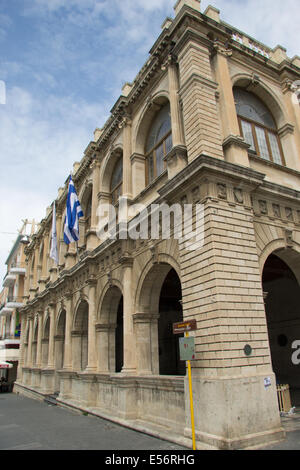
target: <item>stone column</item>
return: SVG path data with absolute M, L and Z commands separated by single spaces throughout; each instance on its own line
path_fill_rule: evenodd
M 136 341 L 136 349 L 137 371 L 138 375 L 145 375 L 152 374 L 152 365 L 151 342 L 151 321 L 152 317 L 151 314 L 139 313 L 134 314 L 135 333 Z
M 22 369 L 25 365 L 25 343 L 26 335 L 27 319 L 24 314 L 21 317 L 21 321 L 20 342 L 19 363 L 19 365 L 17 369 L 17 380 L 18 382 L 22 382 L 23 375 L 22 373 Z
M 121 122 L 120 127 L 123 128 L 123 196 L 129 199 L 133 198 L 132 197 L 132 189 L 131 160 L 132 149 L 131 134 L 131 130 L 132 122 L 129 116 L 125 116 Z
M 41 368 L 42 364 L 42 337 L 43 317 L 43 311 L 39 311 L 38 314 L 39 315 L 38 322 L 38 328 L 37 347 L 37 355 L 36 364 L 38 368 Z
M 173 146 L 185 145 L 183 126 L 180 106 L 179 97 L 179 83 L 177 65 L 177 59 L 171 55 L 170 55 L 167 62 L 168 70 L 169 91 L 170 103 L 171 118 L 172 128 L 172 138 Z
M 49 369 L 53 369 L 55 364 L 54 349 L 54 342 L 55 326 L 55 322 L 56 304 L 52 303 L 50 305 L 49 303 L 50 315 L 49 313 L 50 319 L 49 340 L 48 362 L 47 368 Z
M 294 90 L 293 82 L 287 78 L 283 80 L 281 85 L 285 107 L 285 111 L 288 117 L 289 121 L 280 127 L 278 131 L 283 151 L 285 162 L 288 167 L 300 171 L 300 164 L 298 156 L 300 152 L 300 108 L 297 96 Z
M 72 328 L 73 307 L 72 302 L 72 296 L 73 295 L 70 294 L 66 295 L 64 301 L 64 305 L 66 313 L 65 338 L 64 351 L 64 361 L 63 368 L 66 370 L 72 370 L 72 338 L 71 334 Z
M 135 373 L 136 368 L 135 359 L 135 341 L 133 329 L 133 303 L 132 280 L 132 271 L 133 259 L 129 257 L 124 257 L 121 261 L 123 268 L 123 321 L 124 329 L 123 333 L 124 335 L 123 339 L 124 357 L 122 373 L 131 374 Z
M 31 314 L 29 317 L 28 315 L 29 327 L 29 335 L 28 342 L 27 359 L 26 363 L 27 362 L 26 366 L 28 367 L 32 367 L 32 348 L 33 330 L 33 317 Z
M 10 336 L 14 338 L 15 329 L 16 321 L 16 312 L 15 310 L 11 316 L 10 329 Z
M 93 279 L 88 280 L 89 288 L 89 307 L 88 330 L 88 364 L 86 368 L 86 372 L 91 372 L 96 371 L 97 367 L 96 348 L 96 325 L 95 327 L 96 319 L 96 294 L 97 280 Z
M 219 86 L 218 91 L 218 100 L 223 133 L 223 146 L 225 157 L 227 161 L 245 166 L 249 166 L 248 154 L 247 150 L 249 147 L 241 136 L 238 121 L 234 99 L 228 63 L 228 59 L 232 54 L 232 50 L 227 48 L 221 43 L 217 41 L 214 43 L 215 55 L 213 61 L 213 65 L 217 81 Z
M 185 143 L 183 125 L 179 97 L 179 82 L 177 66 L 177 58 L 170 54 L 164 65 L 163 63 L 162 69 L 168 69 L 169 94 L 170 102 L 171 121 L 172 135 L 172 140 L 173 148 L 169 155 L 166 156 L 168 174 L 169 180 L 187 165 L 187 153 Z
M 112 327 L 110 324 L 96 324 L 97 338 L 97 346 L 98 344 L 97 350 L 98 354 L 97 355 L 97 371 L 100 373 L 107 373 L 110 371 L 109 362 L 109 339 L 110 331 Z
M 98 244 L 98 240 L 96 232 L 97 228 L 97 220 L 98 198 L 99 187 L 100 169 L 100 164 L 99 160 L 95 159 L 91 164 L 93 185 L 92 183 L 92 195 L 91 218 L 91 224 L 89 232 L 87 238 L 87 249 L 90 250 L 95 248 Z

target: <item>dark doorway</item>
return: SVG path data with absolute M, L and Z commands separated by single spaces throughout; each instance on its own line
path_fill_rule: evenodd
M 292 347 L 293 342 L 300 339 L 300 288 L 296 278 L 292 271 L 284 261 L 276 255 L 272 254 L 268 258 L 264 266 L 262 282 L 265 300 L 265 306 L 273 370 L 276 376 L 277 383 L 290 385 L 292 406 L 300 406 L 300 382 L 299 365 L 293 364 L 292 357 L 294 350 Z
M 115 334 L 115 355 L 116 353 L 115 361 L 116 365 L 115 368 L 115 372 L 121 372 L 123 365 L 123 356 L 124 358 L 123 351 L 123 297 L 121 297 L 118 307 L 117 316 L 117 324 Z
M 159 373 L 162 375 L 185 375 L 185 361 L 180 361 L 179 356 L 179 335 L 173 335 L 173 323 L 179 322 L 183 320 L 181 300 L 182 297 L 180 280 L 175 270 L 171 269 L 166 277 L 161 289 L 159 307 L 159 320 L 158 325 L 159 347 Z

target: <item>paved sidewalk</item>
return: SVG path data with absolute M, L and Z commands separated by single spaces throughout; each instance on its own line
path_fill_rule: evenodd
M 262 450 L 300 450 L 300 409 L 298 408 L 296 413 L 289 415 L 291 416 L 286 416 L 282 417 L 282 424 L 286 432 L 286 439 L 283 441 L 267 447 Z
M 2 393 L 0 397 L 0 450 L 120 450 L 139 450 L 186 451 L 190 449 L 138 432 L 91 415 L 87 416 L 58 406 L 54 406 L 13 393 Z M 296 413 L 290 416 L 282 418 L 282 422 L 287 434 L 286 440 L 258 450 L 300 450 L 300 413 Z
M 71 411 L 58 406 L 52 406 L 45 403 L 12 393 L 2 393 L 0 397 L 0 450 L 172 450 L 188 450 L 183 447 L 129 429 L 99 418 L 88 415 L 88 416 Z

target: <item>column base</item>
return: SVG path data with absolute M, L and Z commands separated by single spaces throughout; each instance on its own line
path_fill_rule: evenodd
M 197 440 L 221 449 L 240 449 L 248 447 L 262 445 L 283 439 L 285 435 L 281 423 L 277 397 L 275 374 L 268 372 L 263 375 L 224 377 L 193 377 L 192 382 L 194 402 L 195 430 Z M 188 381 L 185 377 L 186 435 L 190 436 L 190 410 Z M 267 377 L 271 379 L 271 386 L 266 386 L 264 380 Z

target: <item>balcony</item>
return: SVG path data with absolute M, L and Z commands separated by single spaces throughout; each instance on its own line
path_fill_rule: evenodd
M 8 315 L 13 313 L 14 309 L 23 307 L 24 302 L 24 298 L 22 297 L 8 296 L 5 302 L 3 302 L 0 306 L 0 316 L 4 315 Z
M 23 306 L 24 298 L 22 297 L 9 296 L 7 297 L 6 306 L 8 308 L 14 309 L 16 308 L 20 308 Z
M 26 270 L 25 263 L 14 263 L 10 266 L 9 270 L 9 274 L 16 275 L 24 275 L 26 274 Z
M 8 273 L 7 273 L 4 279 L 3 283 L 3 287 L 11 287 L 15 284 L 17 277 L 15 274 L 11 274 L 10 272 Z
M 8 308 L 6 304 L 7 303 L 2 303 L 0 306 L 0 316 L 4 316 L 7 315 L 12 314 L 14 309 L 12 308 Z

